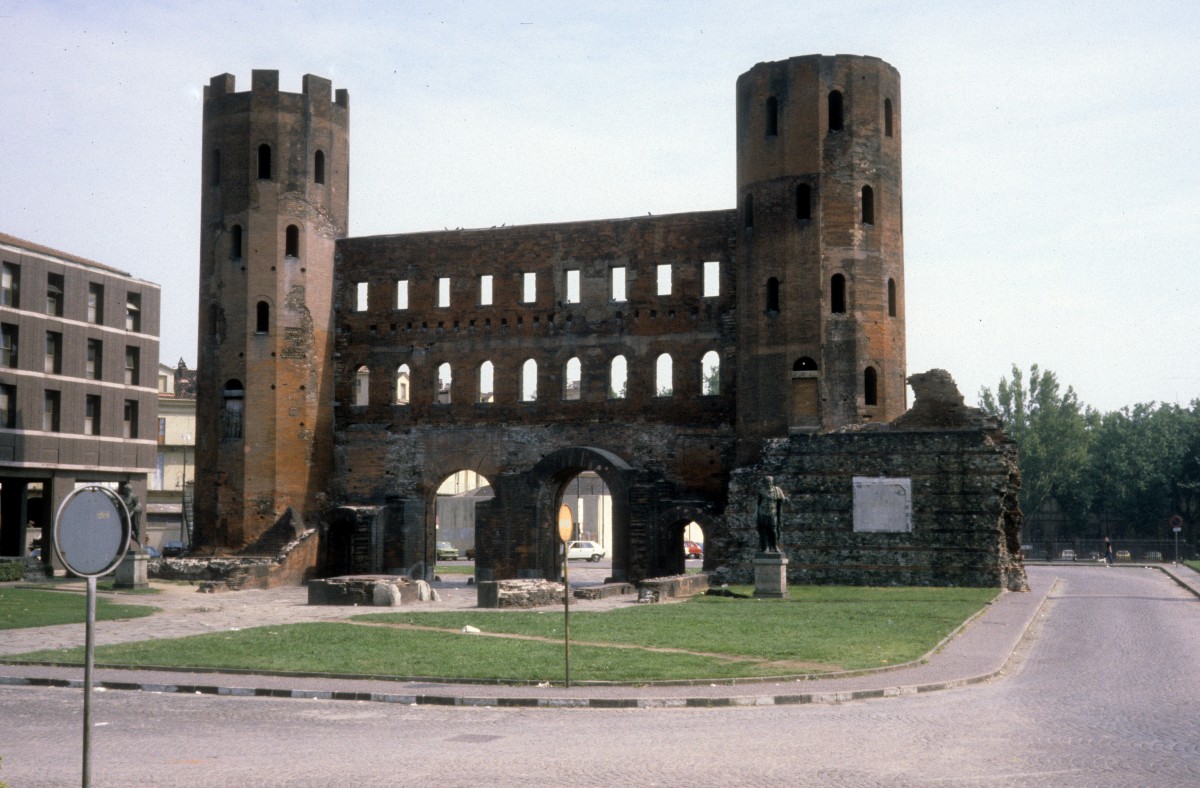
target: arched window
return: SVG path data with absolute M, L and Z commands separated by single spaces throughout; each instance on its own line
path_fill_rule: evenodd
M 563 398 L 566 400 L 577 400 L 581 399 L 582 380 L 581 379 L 581 363 L 578 357 L 573 357 L 566 362 L 564 373 L 564 385 Z
M 834 90 L 829 93 L 828 98 L 828 122 L 830 131 L 839 131 L 843 129 L 843 95 L 840 91 Z
M 212 150 L 211 165 L 211 183 L 214 187 L 220 184 L 221 170 L 221 154 L 219 149 Z
M 766 289 L 766 310 L 768 314 L 777 314 L 780 310 L 779 281 L 776 277 L 772 277 L 767 280 Z
M 669 397 L 673 396 L 673 361 L 671 355 L 667 353 L 659 355 L 656 362 L 655 391 L 655 396 L 660 397 Z
M 845 277 L 841 274 L 834 274 L 831 279 L 830 296 L 831 313 L 846 313 L 846 288 Z
M 624 399 L 627 394 L 627 363 L 626 358 L 622 355 L 618 355 L 613 358 L 610 364 L 610 373 L 608 398 L 613 399 Z
M 411 372 L 408 364 L 401 364 L 397 369 L 395 383 L 395 403 L 399 405 L 408 405 L 411 401 Z
M 486 360 L 480 365 L 479 372 L 479 381 L 478 402 L 483 403 L 490 403 L 494 402 L 494 365 L 490 360 Z
M 875 368 L 871 367 L 867 367 L 864 371 L 864 404 L 867 406 L 877 406 L 877 374 Z
M 716 351 L 708 351 L 701 359 L 702 384 L 701 391 L 703 395 L 714 396 L 720 394 L 720 357 Z
M 325 156 L 322 150 L 317 150 L 314 156 L 314 172 L 313 179 L 316 184 L 325 184 Z
M 222 393 L 221 432 L 223 442 L 227 442 L 241 440 L 243 436 L 243 418 L 244 390 L 240 380 L 232 379 L 225 382 Z
M 861 201 L 862 205 L 861 218 L 862 223 L 866 225 L 874 225 L 874 220 L 875 208 L 874 204 L 873 189 L 869 186 L 863 186 L 861 194 Z
M 365 406 L 369 404 L 369 380 L 370 372 L 368 366 L 362 365 L 356 369 L 353 384 L 353 392 L 352 403 L 356 406 Z
M 884 100 L 884 122 L 885 136 L 889 137 L 893 137 L 893 114 L 892 103 L 889 97 Z
M 267 301 L 258 301 L 256 307 L 256 325 L 255 329 L 256 333 L 261 334 L 269 333 L 270 317 L 270 307 Z
M 753 195 L 747 193 L 744 203 L 744 224 L 745 228 L 753 228 L 754 224 L 754 210 Z
M 299 248 L 300 244 L 299 237 L 299 228 L 295 225 L 288 225 L 285 232 L 285 256 L 294 258 L 299 257 Z
M 888 312 L 889 317 L 896 317 L 897 313 L 897 305 L 896 284 L 894 279 L 889 278 L 887 286 Z
M 537 364 L 535 360 L 531 358 L 526 360 L 522 367 L 522 373 L 520 397 L 520 401 L 525 402 L 532 402 L 536 400 L 537 396 Z
M 815 360 L 810 357 L 805 356 L 799 358 L 793 363 L 793 372 L 801 372 L 816 371 L 818 370 L 818 366 Z
M 266 144 L 261 144 L 258 149 L 258 179 L 263 180 L 270 180 L 272 177 L 272 151 L 270 145 Z
M 811 220 L 811 188 L 809 184 L 799 184 L 796 189 L 796 219 L 806 221 Z
M 436 389 L 435 402 L 442 404 L 447 404 L 451 403 L 451 386 L 452 382 L 451 365 L 447 362 L 443 362 L 437 369 Z
M 769 96 L 766 101 L 766 136 L 776 136 L 778 133 L 778 102 L 776 96 Z
M 231 227 L 230 236 L 230 258 L 236 260 L 243 258 L 243 230 L 241 225 L 236 224 Z

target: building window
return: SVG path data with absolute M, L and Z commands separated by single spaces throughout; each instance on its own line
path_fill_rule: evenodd
M 85 401 L 84 434 L 91 435 L 99 435 L 101 430 L 100 423 L 100 413 L 101 397 L 98 395 L 87 395 Z
M 828 98 L 828 122 L 830 131 L 839 131 L 843 129 L 843 94 L 839 91 L 830 91 Z
M 64 313 L 64 278 L 63 274 L 48 273 L 47 279 L 46 314 L 51 316 L 62 317 Z
M 355 311 L 360 312 L 365 312 L 368 308 L 368 299 L 369 291 L 367 282 L 358 282 L 356 285 L 355 294 L 356 298 L 355 303 Z
M 160 446 L 166 443 L 166 418 L 160 417 L 158 419 L 158 432 L 157 441 Z
M 564 371 L 564 385 L 563 396 L 564 400 L 580 400 L 582 384 L 581 375 L 581 363 L 578 357 L 573 357 L 567 361 Z
M 85 378 L 93 380 L 101 380 L 103 377 L 103 364 L 102 341 L 97 339 L 87 339 L 87 355 L 85 371 Z
M 20 274 L 20 266 L 13 263 L 4 262 L 0 271 L 0 305 L 19 308 Z
M 877 406 L 877 374 L 875 368 L 871 367 L 867 367 L 864 371 L 864 404 L 867 406 Z
M 774 96 L 769 96 L 766 101 L 766 136 L 777 136 L 778 132 L 778 99 Z
M 875 210 L 873 194 L 873 189 L 869 186 L 863 186 L 861 194 L 861 220 L 863 225 L 874 225 Z
M 95 324 L 103 324 L 104 320 L 104 289 L 103 285 L 95 283 L 89 283 L 87 307 L 87 322 Z
M 451 303 L 451 281 L 449 277 L 440 277 L 438 280 L 438 300 L 437 305 L 441 308 L 449 307 Z
M 395 387 L 395 403 L 399 405 L 408 405 L 411 400 L 411 373 L 408 364 L 401 364 L 397 369 Z
M 531 358 L 526 360 L 522 365 L 520 399 L 521 402 L 534 402 L 537 398 L 537 364 L 535 360 Z
M 52 432 L 58 432 L 60 429 L 60 392 L 56 391 L 48 390 L 44 392 L 43 422 L 42 427 L 43 431 Z
M 581 300 L 580 281 L 580 271 L 577 269 L 571 269 L 566 271 L 566 303 L 571 304 L 579 304 Z
M 702 384 L 702 395 L 713 396 L 720 394 L 720 358 L 718 352 L 709 350 L 702 358 L 701 362 Z
M 269 333 L 270 321 L 270 305 L 265 301 L 259 301 L 256 305 L 256 324 L 255 331 L 259 334 L 265 334 Z
M 608 398 L 613 399 L 622 399 L 626 398 L 627 392 L 627 363 L 626 358 L 622 355 L 618 355 L 611 360 L 610 368 Z
M 140 294 L 136 293 L 127 293 L 127 299 L 125 317 L 125 327 L 127 331 L 136 332 L 141 332 L 141 301 Z
M 241 382 L 235 379 L 226 382 L 222 391 L 221 433 L 223 442 L 240 441 L 243 435 L 244 390 Z
M 325 184 L 325 156 L 322 150 L 317 150 L 314 156 L 314 182 L 317 184 Z
M 492 305 L 493 301 L 493 275 L 489 274 L 480 275 L 479 284 L 479 305 L 484 306 Z
M 369 394 L 370 372 L 369 367 L 362 365 L 356 369 L 353 384 L 353 396 L 352 401 L 353 405 L 361 407 L 369 404 Z
M 893 137 L 893 111 L 891 99 L 888 98 L 884 100 L 884 120 L 885 136 L 889 137 Z
M 438 366 L 437 373 L 435 402 L 441 404 L 450 404 L 452 391 L 452 371 L 451 366 L 447 361 Z
M 404 310 L 408 309 L 409 301 L 409 284 L 407 280 L 396 280 L 396 293 L 395 308 L 398 310 Z
M 16 389 L 15 385 L 7 384 L 0 384 L 0 427 L 9 428 L 15 428 L 16 424 Z
M 536 302 L 536 272 L 525 272 L 522 276 L 522 303 L 532 304 Z
M 811 220 L 811 188 L 809 184 L 799 184 L 796 189 L 796 219 L 806 221 Z
M 626 279 L 626 266 L 614 266 L 611 270 L 611 285 L 612 301 L 617 302 L 624 302 L 627 300 Z
M 719 261 L 705 261 L 702 266 L 703 274 L 703 297 L 708 298 L 718 297 L 720 293 L 720 265 Z
M 480 365 L 479 372 L 479 381 L 478 402 L 483 403 L 490 403 L 494 402 L 494 365 L 490 360 L 486 360 Z
M 123 437 L 127 439 L 136 439 L 138 436 L 138 402 L 135 400 L 124 400 L 124 407 L 123 430 Z
M 831 313 L 846 313 L 846 288 L 845 277 L 841 274 L 834 274 L 831 279 L 830 297 Z
M 744 201 L 744 227 L 750 229 L 754 227 L 754 206 L 753 195 L 747 194 Z
M 894 279 L 889 278 L 887 286 L 888 313 L 889 317 L 897 317 L 897 303 L 896 284 Z
M 0 367 L 16 369 L 18 364 L 19 327 L 14 324 L 0 324 Z
M 44 372 L 51 374 L 62 374 L 62 334 L 58 332 L 46 332 L 46 342 L 45 351 Z
M 669 264 L 659 264 L 656 271 L 657 293 L 658 296 L 667 296 L 671 295 L 672 289 L 672 266 Z
M 124 379 L 124 384 L 136 386 L 139 385 L 140 373 L 140 352 L 139 348 L 130 346 L 126 348 L 125 356 Z
M 658 356 L 656 363 L 655 396 L 660 397 L 669 397 L 673 396 L 673 360 L 669 353 L 664 353 Z
M 766 287 L 766 312 L 769 314 L 777 314 L 780 310 L 780 294 L 779 281 L 777 277 L 772 277 L 767 280 Z
M 266 144 L 261 144 L 258 149 L 258 180 L 270 180 L 272 177 L 272 153 L 270 145 Z
M 221 174 L 221 154 L 219 149 L 214 149 L 212 153 L 211 164 L 211 183 L 214 187 L 220 184 Z
M 285 232 L 285 257 L 299 258 L 300 236 L 299 226 L 295 225 L 287 225 Z
M 231 227 L 230 259 L 235 260 L 240 260 L 243 256 L 243 230 L 241 225 L 236 224 Z

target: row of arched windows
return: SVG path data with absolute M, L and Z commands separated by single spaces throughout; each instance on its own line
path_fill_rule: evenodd
M 845 127 L 844 98 L 842 91 L 834 90 L 827 95 L 827 107 L 828 132 L 842 131 Z M 773 95 L 767 97 L 765 104 L 765 134 L 769 137 L 777 136 L 779 132 L 779 103 L 777 97 Z M 883 104 L 883 122 L 884 136 L 889 137 L 894 137 L 893 106 L 890 98 L 885 98 Z
M 257 176 L 258 180 L 273 180 L 273 151 L 269 144 L 264 143 L 258 146 L 256 164 Z M 326 156 L 322 150 L 317 150 L 313 155 L 312 178 L 314 184 L 324 184 Z M 220 149 L 214 149 L 211 158 L 211 185 L 216 186 L 221 183 L 221 153 Z
M 628 363 L 625 355 L 617 355 L 610 360 L 606 398 L 612 400 L 626 399 L 628 392 Z M 710 350 L 701 357 L 701 396 L 715 396 L 720 394 L 720 357 L 716 351 Z M 654 397 L 674 397 L 674 362 L 670 353 L 662 353 L 655 360 Z M 573 357 L 564 364 L 561 399 L 569 401 L 582 399 L 582 363 L 578 357 Z M 453 367 L 448 361 L 437 366 L 431 401 L 441 404 L 450 404 L 454 398 Z M 538 398 L 538 362 L 531 358 L 522 363 L 518 394 L 518 402 L 535 402 Z M 473 402 L 494 403 L 495 365 L 488 359 L 478 366 L 478 388 L 473 394 Z M 407 364 L 402 364 L 396 369 L 393 403 L 399 405 L 410 405 L 413 396 L 411 367 Z M 362 365 L 355 370 L 353 383 L 352 404 L 356 406 L 368 405 L 371 374 L 369 367 Z

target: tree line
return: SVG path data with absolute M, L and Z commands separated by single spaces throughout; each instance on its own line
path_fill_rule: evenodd
M 1141 403 L 1104 414 L 1080 402 L 1071 385 L 1063 390 L 1055 374 L 1034 364 L 1027 379 L 1015 364 L 1009 377 L 1002 377 L 995 391 L 983 386 L 979 394 L 979 406 L 988 414 L 1000 419 L 1007 433 L 1018 445 L 1022 478 L 1021 505 L 1025 518 L 1024 541 L 1118 538 L 1135 539 L 1171 539 L 1172 518 L 1178 516 L 1182 522 L 1181 541 L 1195 546 L 1200 505 L 1200 400 L 1193 400 L 1188 407 L 1167 403 Z

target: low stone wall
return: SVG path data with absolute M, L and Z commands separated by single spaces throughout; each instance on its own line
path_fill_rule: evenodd
M 573 596 L 579 599 L 594 600 L 609 598 L 614 596 L 633 595 L 637 589 L 632 583 L 606 583 L 598 586 L 588 586 L 575 589 Z
M 518 579 L 516 580 L 484 581 L 477 583 L 477 594 L 478 606 L 482 608 L 530 608 L 564 604 L 564 589 L 563 584 L 545 580 L 537 580 Z
M 648 579 L 642 581 L 639 585 L 640 589 L 646 590 L 652 593 L 658 601 L 670 598 L 685 598 L 705 593 L 710 585 L 708 575 L 703 573 L 688 574 Z
M 230 556 L 163 558 L 149 559 L 148 574 L 151 579 L 184 580 L 196 583 L 202 591 L 215 591 L 270 588 L 302 584 L 311 576 L 318 552 L 319 542 L 316 531 L 310 529 L 285 546 L 274 557 Z
M 310 580 L 307 584 L 309 605 L 382 606 L 401 606 L 437 599 L 437 594 L 425 581 L 390 575 L 356 575 Z

